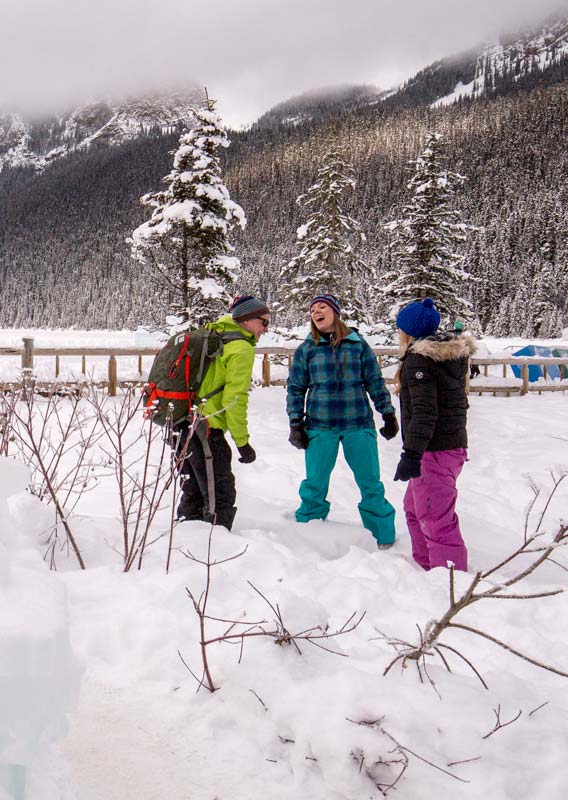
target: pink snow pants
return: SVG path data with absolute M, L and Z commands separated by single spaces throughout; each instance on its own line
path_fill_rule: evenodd
M 455 511 L 457 496 L 456 481 L 467 458 L 467 451 L 463 448 L 449 450 L 424 452 L 421 463 L 421 477 L 410 479 L 404 498 L 404 509 L 412 545 L 413 559 L 426 570 L 440 566 L 447 567 L 450 560 L 456 569 L 467 571 L 467 551 L 460 530 L 458 517 Z

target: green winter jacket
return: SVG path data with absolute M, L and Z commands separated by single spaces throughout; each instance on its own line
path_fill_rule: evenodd
M 198 396 L 203 396 L 222 386 L 223 390 L 207 400 L 200 410 L 206 415 L 221 412 L 208 418 L 209 425 L 213 428 L 220 429 L 225 432 L 229 431 L 235 443 L 239 447 L 247 443 L 249 438 L 247 419 L 248 398 L 255 355 L 254 346 L 256 342 L 254 335 L 246 331 L 234 321 L 230 315 L 225 315 L 216 321 L 203 326 L 209 329 L 221 332 L 238 332 L 244 335 L 245 339 L 232 341 L 225 344 L 222 354 L 216 358 L 209 368 L 199 388 Z

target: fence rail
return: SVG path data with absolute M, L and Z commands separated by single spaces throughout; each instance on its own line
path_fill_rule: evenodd
M 469 393 L 516 394 L 524 395 L 530 392 L 568 391 L 568 358 L 536 356 L 524 357 L 503 357 L 482 356 L 470 358 L 470 364 L 483 367 L 483 379 L 467 381 L 467 389 Z M 62 357 L 81 357 L 81 374 L 87 378 L 87 356 L 108 358 L 107 379 L 95 382 L 108 388 L 109 396 L 115 396 L 119 386 L 133 381 L 119 381 L 117 358 L 123 356 L 138 357 L 139 380 L 143 382 L 143 357 L 153 357 L 159 351 L 159 347 L 36 347 L 33 339 L 25 338 L 21 347 L 0 347 L 0 356 L 20 356 L 22 369 L 33 370 L 35 357 L 51 356 L 55 358 L 54 378 L 59 380 Z M 272 380 L 270 356 L 287 357 L 288 369 L 296 347 L 255 347 L 256 354 L 262 355 L 262 386 L 285 384 L 283 379 Z M 545 380 L 549 366 L 560 366 L 562 380 L 551 383 L 529 382 L 529 369 L 531 365 L 542 366 Z M 490 383 L 489 366 L 503 366 L 501 381 L 507 378 L 507 368 L 514 365 L 521 368 L 521 378 L 512 383 Z M 374 347 L 373 351 L 377 357 L 379 365 L 383 366 L 385 359 L 396 359 L 399 351 L 397 347 Z M 393 378 L 385 377 L 386 383 L 393 383 Z M 5 388 L 6 384 L 0 384 L 0 388 Z

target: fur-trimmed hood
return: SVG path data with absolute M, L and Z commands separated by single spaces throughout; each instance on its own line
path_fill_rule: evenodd
M 467 332 L 457 334 L 452 333 L 440 334 L 436 334 L 430 337 L 414 341 L 409 347 L 404 356 L 406 356 L 412 353 L 424 356 L 438 362 L 457 360 L 470 357 L 477 349 L 475 341 L 472 335 Z

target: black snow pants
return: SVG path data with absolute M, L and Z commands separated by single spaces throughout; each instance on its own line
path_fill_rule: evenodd
M 231 529 L 236 511 L 235 502 L 236 498 L 235 479 L 231 469 L 232 451 L 221 429 L 209 428 L 207 440 L 211 454 L 213 483 L 215 503 L 215 515 L 211 511 L 209 505 L 210 491 L 204 446 L 196 431 L 189 440 L 183 461 L 179 469 L 180 478 L 181 496 L 177 511 L 177 519 L 194 520 L 201 520 L 218 524 Z M 189 431 L 189 426 L 185 423 L 178 427 L 179 432 L 176 450 L 178 455 L 182 453 Z M 205 433 L 205 423 L 201 423 L 200 435 Z

